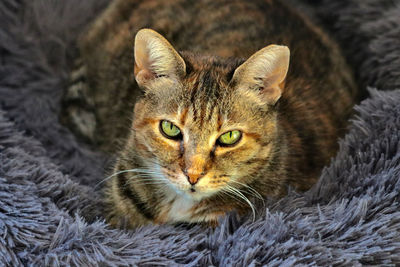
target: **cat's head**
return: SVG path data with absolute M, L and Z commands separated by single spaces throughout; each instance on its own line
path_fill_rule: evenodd
M 235 59 L 224 59 L 187 53 L 179 54 L 166 39 L 154 31 L 145 28 L 137 33 L 135 41 L 135 79 L 145 94 L 136 104 L 134 114 L 130 144 L 140 158 L 155 175 L 155 179 L 165 179 L 171 187 L 180 192 L 184 192 L 196 199 L 201 199 L 219 192 L 232 193 L 233 188 L 245 187 L 260 177 L 261 169 L 265 168 L 276 151 L 277 141 L 277 126 L 275 105 L 281 96 L 289 63 L 289 50 L 286 46 L 270 45 L 258 51 L 246 61 Z M 272 188 L 277 181 L 265 181 Z

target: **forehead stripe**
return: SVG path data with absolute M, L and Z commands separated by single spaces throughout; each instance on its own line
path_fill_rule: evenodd
M 183 126 L 184 124 L 185 123 L 188 112 L 188 108 L 184 108 L 181 113 L 180 120 L 180 122 Z

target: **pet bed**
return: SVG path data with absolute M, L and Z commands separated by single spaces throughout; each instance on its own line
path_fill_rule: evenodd
M 260 212 L 256 221 L 229 214 L 215 230 L 198 227 L 172 226 L 150 226 L 128 231 L 109 228 L 102 217 L 101 186 L 95 187 L 104 176 L 104 166 L 109 166 L 112 159 L 80 142 L 58 120 L 72 58 L 76 55 L 74 43 L 81 29 L 107 5 L 107 0 L 63 1 L 41 0 L 1 0 L 0 8 L 0 263 L 10 266 L 145 266 L 149 265 L 176 266 L 222 266 L 363 265 L 395 265 L 400 263 L 400 17 L 400 2 L 393 0 L 350 0 L 346 1 L 306 0 L 300 6 L 326 27 L 341 46 L 355 72 L 359 87 L 369 93 L 366 99 L 357 107 L 346 136 L 340 140 L 340 149 L 337 155 L 323 171 L 319 181 L 310 191 L 301 194 L 293 192 L 279 201 L 267 201 L 267 208 Z

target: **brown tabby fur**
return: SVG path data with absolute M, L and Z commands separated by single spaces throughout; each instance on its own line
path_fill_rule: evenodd
M 314 184 L 322 168 L 336 152 L 338 136 L 342 135 L 353 106 L 358 97 L 351 73 L 335 44 L 315 26 L 300 14 L 279 0 L 203 0 L 199 1 L 181 0 L 146 0 L 115 0 L 81 38 L 80 45 L 82 60 L 87 71 L 85 85 L 96 109 L 97 126 L 94 139 L 107 151 L 116 152 L 115 140 L 121 140 L 124 144 L 115 166 L 115 172 L 134 169 L 147 170 L 147 173 L 122 172 L 112 177 L 108 183 L 109 222 L 118 226 L 124 221 L 132 227 L 149 223 L 200 222 L 214 223 L 222 215 L 233 209 L 241 213 L 250 211 L 249 205 L 242 198 L 222 190 L 228 183 L 252 202 L 256 201 L 253 189 L 263 196 L 280 197 L 286 193 L 289 185 L 298 190 L 307 190 Z M 191 51 L 179 53 L 186 63 L 186 73 L 172 87 L 168 78 L 162 77 L 150 87 L 142 86 L 144 94 L 136 103 L 132 114 L 133 105 L 139 95 L 134 72 L 133 42 L 135 33 L 142 28 L 152 28 L 168 39 L 177 51 Z M 290 67 L 282 91 L 282 95 L 276 104 L 260 104 L 257 99 L 260 93 L 254 87 L 243 93 L 232 78 L 237 67 L 258 50 L 270 44 L 288 45 L 290 52 Z M 214 140 L 232 126 L 239 128 L 244 132 L 242 140 L 234 147 L 219 147 Z M 159 123 L 163 118 L 172 121 L 187 135 L 182 141 L 169 140 L 160 135 Z M 189 190 L 193 187 L 179 179 L 190 166 L 203 176 L 195 186 L 195 193 Z

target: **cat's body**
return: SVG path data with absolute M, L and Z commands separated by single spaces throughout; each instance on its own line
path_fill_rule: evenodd
M 93 133 L 95 139 L 108 151 L 114 151 L 115 140 L 123 140 L 123 148 L 115 166 L 116 174 L 108 184 L 109 221 L 117 226 L 126 219 L 131 227 L 151 222 L 160 223 L 187 222 L 215 222 L 218 217 L 231 210 L 245 212 L 250 210 L 247 199 L 253 203 L 256 195 L 278 197 L 285 194 L 289 185 L 298 190 L 306 190 L 315 182 L 322 168 L 336 152 L 338 138 L 343 132 L 357 96 L 351 73 L 335 45 L 318 29 L 296 12 L 276 0 L 237 1 L 211 0 L 193 1 L 183 0 L 167 1 L 157 0 L 143 1 L 122 0 L 113 2 L 83 37 L 80 44 L 82 58 L 87 74 L 85 87 L 94 102 L 98 124 Z M 223 133 L 240 132 L 240 139 L 233 145 L 221 145 L 219 138 Z M 176 53 L 167 41 L 154 32 L 145 29 L 136 39 L 135 59 L 133 43 L 135 33 L 142 28 L 152 28 L 168 39 L 177 51 L 185 50 L 189 52 Z M 179 129 L 179 137 L 164 136 L 162 121 L 172 122 L 169 127 Z M 133 116 L 131 112 L 139 90 L 135 82 L 135 77 L 145 94 L 136 105 Z M 286 45 L 290 50 L 290 66 L 287 74 L 288 49 L 281 46 L 271 46 L 263 49 L 246 61 L 251 55 L 269 44 Z

